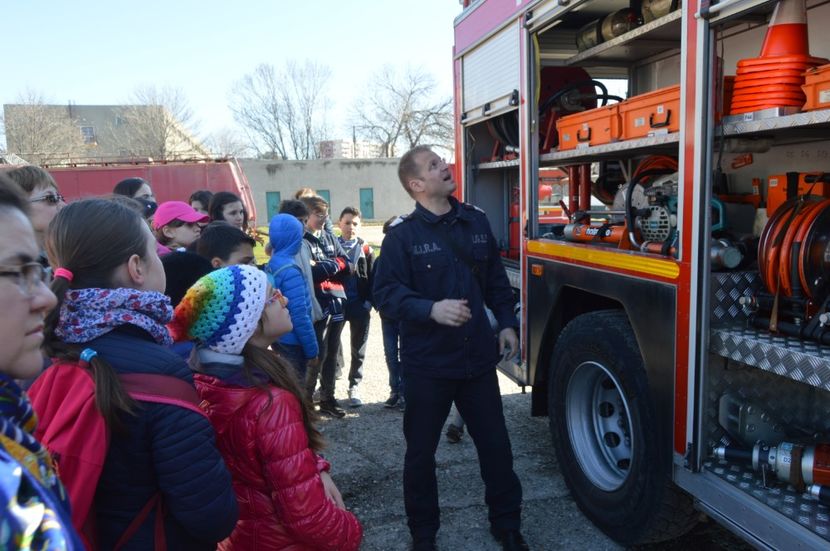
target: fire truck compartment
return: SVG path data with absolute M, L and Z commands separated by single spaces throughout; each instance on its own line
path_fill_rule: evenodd
M 711 451 L 720 446 L 747 446 L 719 423 L 721 398 L 725 395 L 738 402 L 743 401 L 762 411 L 765 417 L 776 420 L 776 430 L 786 434 L 787 440 L 807 445 L 830 441 L 830 349 L 817 343 L 777 334 L 749 326 L 749 316 L 740 303 L 741 297 L 751 297 L 762 285 L 757 271 L 748 270 L 712 274 L 711 324 L 703 408 L 705 450 L 702 469 L 717 479 L 770 508 L 824 539 L 830 541 L 830 509 L 805 493 L 778 479 L 772 473 L 755 470 L 752 465 L 715 458 Z

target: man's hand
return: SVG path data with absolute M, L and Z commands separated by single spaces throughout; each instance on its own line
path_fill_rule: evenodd
M 518 338 L 514 328 L 508 327 L 501 330 L 498 337 L 499 343 L 499 352 L 505 360 L 512 360 L 518 354 Z M 508 355 L 504 355 L 506 351 Z
M 472 315 L 467 303 L 467 299 L 445 299 L 440 301 L 433 303 L 430 313 L 430 318 L 439 324 L 454 327 L 458 327 L 469 321 Z
M 322 481 L 326 497 L 331 501 L 339 508 L 346 511 L 346 508 L 341 495 L 333 480 L 328 472 L 323 471 L 319 473 Z

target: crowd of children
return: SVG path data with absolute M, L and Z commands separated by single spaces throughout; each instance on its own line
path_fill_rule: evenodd
M 65 549 L 358 549 L 362 536 L 361 524 L 346 508 L 322 455 L 323 438 L 315 427 L 314 393 L 319 393 L 318 412 L 339 418 L 346 414 L 333 395 L 338 370 L 345 367 L 339 339 L 345 322 L 350 325 L 349 406 L 358 407 L 372 300 L 371 281 L 375 251 L 357 235 L 362 213 L 349 206 L 339 217 L 340 236 L 334 234 L 326 201 L 305 189 L 283 204 L 269 223 L 268 263 L 257 267 L 244 204 L 234 193 L 197 191 L 187 200 L 156 203 L 150 183 L 134 177 L 116 184 L 113 196 L 78 200 L 67 205 L 48 171 L 24 166 L 0 174 L 0 305 L 8 315 L 0 321 L 0 488 L 4 504 L 0 548 Z M 390 406 L 402 407 L 399 367 L 390 362 Z M 387 328 L 384 320 L 384 343 L 388 360 L 398 361 Z

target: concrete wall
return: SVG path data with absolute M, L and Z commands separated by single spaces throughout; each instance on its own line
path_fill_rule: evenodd
M 331 200 L 330 211 L 335 222 L 344 207 L 355 206 L 364 211 L 364 220 L 384 221 L 392 216 L 411 212 L 414 207 L 414 202 L 403 189 L 397 177 L 398 159 L 321 159 L 308 161 L 292 161 L 239 160 L 251 187 L 257 210 L 259 226 L 267 223 L 271 216 L 266 207 L 266 192 L 279 192 L 281 200 L 293 198 L 293 194 L 301 187 L 309 187 L 315 190 L 328 190 Z M 360 205 L 360 188 L 372 189 L 374 216 L 368 216 L 367 209 Z

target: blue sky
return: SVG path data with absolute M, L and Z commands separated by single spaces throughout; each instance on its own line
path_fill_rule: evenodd
M 25 89 L 35 90 L 53 103 L 110 104 L 125 103 L 137 86 L 151 84 L 181 88 L 206 134 L 234 124 L 226 105 L 233 82 L 262 62 L 281 67 L 288 58 L 301 62 L 308 58 L 329 65 L 333 73 L 329 91 L 333 104 L 332 121 L 336 137 L 350 138 L 350 129 L 344 127 L 348 109 L 373 72 L 385 64 L 421 66 L 436 76 L 441 94 L 452 94 L 452 24 L 461 9 L 458 0 L 239 0 L 234 2 L 179 0 L 133 2 L 89 0 L 9 0 L 3 3 L 3 59 L 0 80 L 0 103 L 14 103 Z

